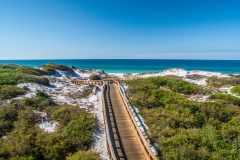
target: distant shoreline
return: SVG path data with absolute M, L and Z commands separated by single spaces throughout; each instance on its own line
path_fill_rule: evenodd
M 130 73 L 137 74 L 135 73 L 155 72 L 159 72 L 168 69 L 173 68 L 177 68 L 187 70 L 187 71 L 196 70 L 215 72 L 219 72 L 225 74 L 240 74 L 240 60 L 175 60 L 159 59 L 153 60 L 155 59 L 81 59 L 73 60 L 67 59 L 65 60 L 0 60 L 0 64 L 5 64 L 10 63 L 25 66 L 37 67 L 52 62 L 58 64 L 62 64 L 68 66 L 74 66 L 78 68 L 85 69 L 102 69 L 108 73 L 113 73 L 117 74 L 122 73 Z

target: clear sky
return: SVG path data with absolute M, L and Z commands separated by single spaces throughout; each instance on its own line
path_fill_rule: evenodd
M 0 0 L 0 59 L 93 59 L 104 58 L 145 59 L 230 59 L 236 60 L 240 58 L 240 0 L 133 0 Z

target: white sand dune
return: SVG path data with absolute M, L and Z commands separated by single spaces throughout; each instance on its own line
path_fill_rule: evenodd
M 161 76 L 173 75 L 178 76 L 184 78 L 182 79 L 191 83 L 194 83 L 201 86 L 205 86 L 207 85 L 206 81 L 206 77 L 214 76 L 219 77 L 230 77 L 226 74 L 223 74 L 219 72 L 213 72 L 197 70 L 187 71 L 183 69 L 174 68 L 172 69 L 167 69 L 163 71 L 160 72 L 144 73 L 136 75 L 135 77 L 140 78 L 154 77 Z M 191 75 L 199 75 L 204 77 L 196 80 L 194 80 L 186 77 Z

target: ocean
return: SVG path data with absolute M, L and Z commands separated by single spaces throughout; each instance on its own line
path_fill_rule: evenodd
M 133 73 L 152 72 L 156 72 L 171 68 L 179 68 L 184 69 L 188 71 L 193 70 L 199 70 L 215 72 L 220 72 L 225 74 L 227 73 L 232 74 L 237 73 L 235 74 L 240 74 L 240 60 L 180 60 L 146 59 L 71 59 L 73 60 L 67 59 L 63 59 L 61 60 L 0 60 L 0 64 L 16 64 L 24 66 L 29 66 L 36 67 L 52 62 L 52 63 L 61 64 L 69 66 L 74 66 L 78 68 L 89 69 L 102 69 L 108 73 Z

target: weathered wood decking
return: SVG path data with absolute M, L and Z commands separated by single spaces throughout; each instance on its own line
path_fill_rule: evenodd
M 147 151 L 145 144 L 139 135 L 135 126 L 134 125 L 132 118 L 129 113 L 119 91 L 119 87 L 117 83 L 112 84 L 104 86 L 103 95 L 103 99 L 104 115 L 106 128 L 107 136 L 111 158 L 115 159 L 144 160 L 149 159 L 158 159 L 154 155 L 149 153 L 149 148 Z

